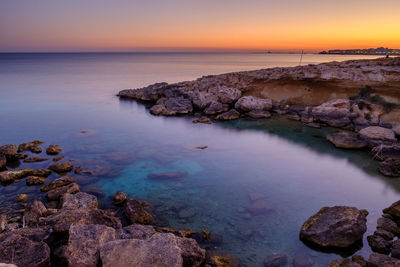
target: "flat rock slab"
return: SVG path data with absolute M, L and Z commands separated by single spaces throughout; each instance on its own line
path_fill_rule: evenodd
M 300 239 L 313 243 L 322 247 L 343 248 L 349 247 L 357 242 L 357 241 L 362 240 L 363 236 L 367 229 L 366 222 L 366 217 L 363 212 L 354 207 L 338 206 L 332 207 L 323 207 L 314 215 L 309 218 L 302 226 L 300 232 Z
M 386 128 L 385 128 L 378 126 L 370 126 L 360 130 L 359 133 L 362 138 L 374 140 L 387 141 L 395 142 L 396 140 L 395 134 L 393 130 Z
M 339 148 L 350 149 L 360 149 L 364 148 L 369 144 L 364 140 L 359 138 L 356 133 L 342 131 L 342 132 L 333 133 L 326 136 L 327 140 L 334 144 L 335 146 Z

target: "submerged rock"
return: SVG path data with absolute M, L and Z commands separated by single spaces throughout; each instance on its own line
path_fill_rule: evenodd
M 268 110 L 272 109 L 272 101 L 269 99 L 263 99 L 251 96 L 243 96 L 237 101 L 235 105 L 235 109 L 240 110 L 245 112 L 249 112 L 255 110 Z
M 40 189 L 43 192 L 47 192 L 54 189 L 58 187 L 61 187 L 69 184 L 74 183 L 74 178 L 64 176 L 66 177 L 61 177 L 56 179 L 48 184 L 44 186 Z
M 264 266 L 267 267 L 283 267 L 287 265 L 288 260 L 286 255 L 281 253 L 275 253 L 268 257 L 264 260 Z
M 22 202 L 27 200 L 28 199 L 28 195 L 26 194 L 19 194 L 16 199 L 17 202 Z
M 136 200 L 132 198 L 130 198 L 130 199 L 126 201 L 124 207 L 124 211 L 125 215 L 130 223 L 133 224 L 137 223 L 140 224 L 152 224 L 154 223 L 154 219 L 152 215 L 144 209 L 143 205 L 139 202 Z
M 29 163 L 40 162 L 48 160 L 48 158 L 44 158 L 35 156 L 32 156 L 23 160 L 24 163 Z
M 193 123 L 201 123 L 210 124 L 212 123 L 211 119 L 205 116 L 202 116 L 197 119 L 193 120 Z
M 232 109 L 224 113 L 220 114 L 215 118 L 218 120 L 234 120 L 239 118 L 240 117 L 240 113 L 236 110 L 234 109 Z
M 35 171 L 36 170 L 30 169 L 18 169 L 14 170 L 4 171 L 0 172 L 0 183 L 4 185 L 6 185 L 12 183 L 16 181 L 24 178 L 31 175 L 34 175 Z
M 49 155 L 55 155 L 59 154 L 62 150 L 61 147 L 60 147 L 57 145 L 48 145 L 50 146 L 46 149 L 46 153 Z
M 327 135 L 326 139 L 335 145 L 335 146 L 339 148 L 352 149 L 359 149 L 364 148 L 368 145 L 366 141 L 359 138 L 357 134 L 350 132 L 342 131 L 340 132 L 334 133 Z
M 180 179 L 187 176 L 189 174 L 186 172 L 165 172 L 161 173 L 151 173 L 147 175 L 147 178 L 157 180 L 173 180 Z
M 73 165 L 69 162 L 58 162 L 54 164 L 49 166 L 49 169 L 55 172 L 60 173 L 64 173 L 69 172 L 73 170 Z
M 264 214 L 270 212 L 274 211 L 275 209 L 273 205 L 264 199 L 260 199 L 253 201 L 247 208 L 247 209 L 251 214 L 256 215 Z
M 136 224 L 132 224 L 132 225 L 127 226 L 122 229 L 118 231 L 117 235 L 118 239 L 146 239 L 150 237 L 154 234 L 156 233 L 156 231 L 153 226 L 147 225 Z
M 207 257 L 205 266 L 208 267 L 239 267 L 240 263 L 239 259 L 235 256 L 231 254 L 221 253 L 214 251 L 207 251 Z
M 367 229 L 366 224 L 366 216 L 361 211 L 354 207 L 338 206 L 333 207 L 323 207 L 314 215 L 309 218 L 302 226 L 300 232 L 300 239 L 316 244 L 322 247 L 345 248 L 349 247 L 358 241 L 362 240 L 363 236 Z
M 75 183 L 72 183 L 67 185 L 59 187 L 58 187 L 47 192 L 46 195 L 46 199 L 50 201 L 55 200 L 59 200 L 59 198 L 63 195 L 68 193 L 70 194 L 74 194 L 80 192 L 80 190 L 79 186 Z

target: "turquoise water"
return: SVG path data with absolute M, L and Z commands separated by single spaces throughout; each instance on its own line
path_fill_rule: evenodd
M 62 154 L 89 169 L 96 169 L 98 174 L 90 176 L 75 176 L 81 188 L 89 190 L 88 186 L 96 186 L 106 194 L 101 201 L 108 202 L 108 197 L 117 191 L 124 191 L 137 198 L 149 200 L 172 227 L 199 230 L 204 228 L 223 236 L 223 242 L 214 249 L 234 254 L 247 266 L 261 265 L 264 258 L 274 251 L 288 253 L 290 260 L 297 256 L 308 258 L 317 266 L 322 266 L 337 255 L 312 250 L 298 240 L 299 229 L 304 221 L 321 207 L 328 205 L 350 205 L 369 210 L 368 231 L 372 233 L 382 209 L 400 198 L 398 180 L 384 178 L 376 173 L 376 164 L 366 151 L 345 151 L 336 149 L 322 137 L 333 129 L 315 129 L 278 117 L 269 120 L 249 121 L 244 120 L 206 125 L 192 123 L 190 117 L 158 117 L 150 115 L 144 106 L 130 101 L 120 101 L 115 95 L 120 89 L 134 88 L 161 81 L 172 82 L 194 79 L 203 75 L 278 66 L 296 66 L 300 55 L 212 53 L 177 53 L 133 54 L 0 54 L 0 143 L 19 143 L 36 139 L 61 145 L 64 150 Z M 0 188 L 0 200 L 3 207 L 14 203 L 15 195 L 27 191 L 33 198 L 42 198 L 37 187 L 28 188 L 22 183 Z M 246 210 L 254 197 L 265 199 L 274 209 L 262 215 L 252 215 Z M 188 172 L 188 175 L 177 180 L 165 181 L 149 180 L 146 175 L 154 172 Z M 304 55 L 303 64 L 354 58 L 342 56 Z M 19 167 L 35 166 L 47 167 L 48 162 L 33 164 L 23 164 Z M 369 250 L 364 239 L 364 247 L 359 253 L 367 255 Z M 202 150 L 195 147 L 205 145 L 209 148 Z M 55 179 L 54 173 L 49 179 Z

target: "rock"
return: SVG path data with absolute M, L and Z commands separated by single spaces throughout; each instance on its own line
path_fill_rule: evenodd
M 47 192 L 56 188 L 64 186 L 69 184 L 74 183 L 74 178 L 70 177 L 68 177 L 64 176 L 56 179 L 48 184 L 42 187 L 41 190 L 43 192 Z
M 344 258 L 340 259 L 336 259 L 331 261 L 330 262 L 328 266 L 329 267 L 363 267 L 363 265 L 358 264 L 360 263 L 355 262 L 348 258 Z
M 238 258 L 231 254 L 220 253 L 215 251 L 207 251 L 207 258 L 205 266 L 208 267 L 238 267 L 240 266 L 240 262 Z
M 102 198 L 105 197 L 105 193 L 100 189 L 92 185 L 87 185 L 83 187 L 82 186 L 81 191 L 82 191 L 95 196 L 98 198 Z
M 240 113 L 236 110 L 234 109 L 232 109 L 224 113 L 220 114 L 217 116 L 216 117 L 217 120 L 234 120 L 239 118 L 240 117 Z
M 287 264 L 288 260 L 286 255 L 281 253 L 275 253 L 268 257 L 264 260 L 264 266 L 267 267 L 285 267 Z
M 368 264 L 366 260 L 364 259 L 362 255 L 353 255 L 352 257 L 352 261 L 356 263 L 357 263 L 363 267 L 367 267 L 367 263 Z
M 393 130 L 385 128 L 378 126 L 370 126 L 360 130 L 359 133 L 361 137 L 369 141 L 376 142 L 385 142 L 383 141 L 395 142 L 396 140 L 395 134 L 394 134 Z
M 19 267 L 13 264 L 0 263 L 0 267 Z
M 6 166 L 7 160 L 5 156 L 1 154 L 0 155 L 0 170 L 4 169 Z
M 100 256 L 98 251 L 100 246 L 110 241 L 115 240 L 115 229 L 102 225 L 92 225 L 71 226 L 69 230 L 69 237 L 67 249 L 68 261 L 68 266 L 91 266 L 95 267 L 99 265 Z
M 39 220 L 39 218 L 43 216 L 47 211 L 47 209 L 42 202 L 36 200 L 31 203 L 30 203 L 26 206 L 24 214 L 25 224 L 29 226 L 35 226 L 38 224 Z
M 368 267 L 393 267 L 400 266 L 400 260 L 395 258 L 390 257 L 386 255 L 377 253 L 371 253 L 368 260 Z
M 32 156 L 23 160 L 24 163 L 29 163 L 40 162 L 48 160 L 48 158 L 43 158 L 35 156 Z
M 33 174 L 35 170 L 31 169 L 18 169 L 14 170 L 9 170 L 0 172 L 0 182 L 2 185 L 6 185 L 9 184 Z
M 243 93 L 239 90 L 235 88 L 223 86 L 220 86 L 218 90 L 217 91 L 217 97 L 218 101 L 224 104 L 230 104 L 234 102 L 240 98 L 242 94 Z
M 28 195 L 26 194 L 19 194 L 16 199 L 17 202 L 22 202 L 27 200 L 28 199 Z
M 74 194 L 80 192 L 80 188 L 79 187 L 76 183 L 72 183 L 61 187 L 58 187 L 47 192 L 46 194 L 46 198 L 48 201 L 57 200 L 63 195 L 67 193 L 72 194 Z
M 334 133 L 327 135 L 327 140 L 334 144 L 335 146 L 339 148 L 350 149 L 359 149 L 364 148 L 367 146 L 367 142 L 359 138 L 358 138 L 357 134 L 350 132 L 343 131 L 335 133 Z
M 393 125 L 392 129 L 397 136 L 400 136 L 400 123 Z
M 271 212 L 275 210 L 274 206 L 267 201 L 263 199 L 258 199 L 260 200 L 253 201 L 247 208 L 247 209 L 251 214 L 256 215 L 264 214 L 268 212 Z
M 46 178 L 37 176 L 28 176 L 26 180 L 26 184 L 29 186 L 36 185 L 40 185 L 45 183 Z
M 204 111 L 205 114 L 208 115 L 212 115 L 225 112 L 228 111 L 229 107 L 229 105 L 220 103 L 220 102 L 215 101 L 211 103 L 210 104 Z
M 26 238 L 16 234 L 13 234 L 6 239 L 0 243 L 0 262 L 9 263 L 13 263 L 19 266 L 26 266 L 39 267 L 50 266 L 50 248 L 46 243 L 42 242 L 38 242 L 32 241 Z
M 171 111 L 169 113 L 166 109 L 165 105 L 163 104 L 156 104 L 150 108 L 150 113 L 152 113 L 154 115 L 164 115 L 166 116 L 171 115 L 175 115 L 175 113 Z
M 269 99 L 263 99 L 251 96 L 243 96 L 237 101 L 234 108 L 245 112 L 249 112 L 253 110 L 270 110 L 272 107 L 272 101 Z
M 95 224 L 108 226 L 113 228 L 118 229 L 122 228 L 120 220 L 113 215 L 109 212 L 97 209 L 84 209 L 80 210 L 66 209 L 60 209 L 57 213 L 44 217 L 40 218 L 39 225 L 44 226 L 48 226 L 52 227 L 53 231 L 57 233 L 67 233 L 72 225 L 76 226 L 83 225 Z
M 3 155 L 6 159 L 11 161 L 16 159 L 17 155 L 16 155 L 18 150 L 17 146 L 16 146 L 12 144 L 10 144 L 6 145 L 0 146 L 0 155 Z
M 335 100 L 329 101 L 322 104 L 313 108 L 312 109 L 311 114 L 314 118 L 314 120 L 322 122 L 334 127 L 343 127 L 351 123 L 350 116 L 351 116 L 350 109 L 350 101 L 347 99 L 337 99 Z
M 182 97 L 173 97 L 175 98 L 170 98 L 165 101 L 164 104 L 159 104 L 152 107 L 151 110 L 152 113 L 158 115 L 158 114 L 165 115 L 186 114 L 190 113 L 193 111 L 193 107 L 191 101 Z
M 51 173 L 52 172 L 48 169 L 36 169 L 38 170 L 33 170 L 31 175 L 34 176 L 44 177 L 48 177 Z
M 190 238 L 183 238 L 175 237 L 176 239 L 177 244 L 180 249 L 180 253 L 182 257 L 183 261 L 183 266 L 187 266 L 200 267 L 205 260 L 205 257 L 206 253 L 204 249 L 201 249 L 195 240 Z
M 323 207 L 314 215 L 309 218 L 303 225 L 300 232 L 300 239 L 316 244 L 322 247 L 345 248 L 349 247 L 362 239 L 363 235 L 366 231 L 366 217 L 361 211 L 354 207 L 338 206 L 333 207 Z
M 0 233 L 4 231 L 6 227 L 6 226 L 8 223 L 7 216 L 4 214 L 0 214 Z
M 65 158 L 64 156 L 57 156 L 59 157 L 54 157 L 53 160 L 55 162 L 57 162 Z
M 43 142 L 38 140 L 36 140 L 31 142 L 20 144 L 18 147 L 18 152 L 28 151 L 28 150 L 32 152 L 33 153 L 41 153 L 42 151 L 43 150 L 39 147 L 38 146 L 42 144 L 43 144 Z
M 131 198 L 125 202 L 124 207 L 124 212 L 126 217 L 131 224 L 136 224 L 134 223 L 141 224 L 152 224 L 154 223 L 154 219 L 152 215 L 144 209 L 143 205 L 139 202 L 136 200 L 132 198 Z
M 393 177 L 399 177 L 400 175 L 400 159 L 393 159 L 389 158 L 381 162 L 380 161 L 378 168 L 379 172 L 386 176 Z
M 376 252 L 384 254 L 389 254 L 391 250 L 392 242 L 385 239 L 381 236 L 377 235 L 371 235 L 367 237 L 368 243 L 373 251 Z
M 386 240 L 390 241 L 393 240 L 394 236 L 394 234 L 390 232 L 380 228 L 378 229 L 374 232 L 374 235 L 376 235 L 380 236 Z
M 212 123 L 211 119 L 205 116 L 202 116 L 197 119 L 193 120 L 193 123 L 201 123 L 210 124 Z
M 296 113 L 291 113 L 287 115 L 287 118 L 291 120 L 299 121 L 301 119 L 299 115 Z
M 203 150 L 208 148 L 208 146 L 198 146 L 194 148 L 198 149 Z
M 311 128 L 313 128 L 320 129 L 321 127 L 322 126 L 318 123 L 317 123 L 311 122 L 313 123 L 306 123 L 305 125 Z
M 62 196 L 60 201 L 62 210 L 63 209 L 97 209 L 98 207 L 98 202 L 96 197 L 92 195 L 83 192 L 79 192 L 75 194 L 73 194 L 67 193 Z
M 392 245 L 391 256 L 395 258 L 400 259 L 400 240 L 398 239 L 394 241 Z
M 395 202 L 389 207 L 384 209 L 383 212 L 385 214 L 386 214 L 396 217 L 400 217 L 400 200 Z
M 73 165 L 69 162 L 58 162 L 54 164 L 50 166 L 49 165 L 49 169 L 57 173 L 64 173 L 69 172 L 73 170 Z
M 145 240 L 135 239 L 128 239 L 112 241 L 104 244 L 100 247 L 100 256 L 103 267 L 124 266 L 140 266 L 179 267 L 183 266 L 182 250 L 178 246 L 175 236 L 171 234 L 157 233 Z
M 248 111 L 247 116 L 248 116 L 254 119 L 261 119 L 270 118 L 271 116 L 270 112 L 263 110 L 253 110 L 249 112 Z
M 116 193 L 113 198 L 113 204 L 116 205 L 120 205 L 124 203 L 125 201 L 126 203 L 127 198 L 126 194 L 122 192 L 120 192 L 120 191 Z
M 186 172 L 166 172 L 162 173 L 151 173 L 147 175 L 147 178 L 157 180 L 173 180 L 180 179 L 187 176 L 189 174 Z
M 77 174 L 78 174 L 83 171 L 83 167 L 82 166 L 78 166 L 77 168 L 76 166 L 74 173 Z
M 293 260 L 293 266 L 296 267 L 310 267 L 312 266 L 312 262 L 309 259 L 300 257 L 295 257 Z
M 393 159 L 400 160 L 400 144 L 394 143 L 396 144 L 386 145 L 382 145 L 382 144 L 377 146 L 372 149 L 372 153 L 374 154 L 376 158 L 383 160 L 390 158 Z
M 392 233 L 396 235 L 400 233 L 400 229 L 394 221 L 388 218 L 387 218 L 381 217 L 383 218 L 379 218 L 377 222 L 377 229 L 383 229 Z
M 49 155 L 55 155 L 59 154 L 62 150 L 58 145 L 48 145 L 50 146 L 46 149 L 46 153 Z
M 136 224 L 132 224 L 123 228 L 123 229 L 118 231 L 117 236 L 118 239 L 146 239 L 150 237 L 154 234 L 156 233 L 156 232 L 153 226 L 147 225 Z

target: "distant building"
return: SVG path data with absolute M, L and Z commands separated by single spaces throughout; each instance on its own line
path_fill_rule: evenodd
M 320 52 L 320 54 L 330 54 L 349 55 L 400 55 L 400 49 L 393 49 L 389 48 L 379 47 L 379 48 L 359 49 L 336 50 L 332 50 L 324 51 Z

